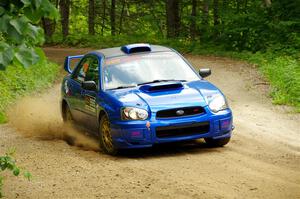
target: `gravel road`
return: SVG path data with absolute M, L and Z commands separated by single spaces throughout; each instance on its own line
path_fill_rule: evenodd
M 235 129 L 232 140 L 229 144 L 221 148 L 208 148 L 201 139 L 194 142 L 170 144 L 129 152 L 117 157 L 111 157 L 100 152 L 97 146 L 97 141 L 76 130 L 63 128 L 59 110 L 59 82 L 53 87 L 33 97 L 21 99 L 10 110 L 10 124 L 0 125 L 0 154 L 5 152 L 9 147 L 15 147 L 17 151 L 16 156 L 19 165 L 29 170 L 34 178 L 29 182 L 22 178 L 15 178 L 9 174 L 5 174 L 4 192 L 6 198 L 178 198 L 300 198 L 300 115 L 293 113 L 289 107 L 271 105 L 271 99 L 267 96 L 268 86 L 259 75 L 254 67 L 243 62 L 224 58 L 186 55 L 195 67 L 212 67 L 213 74 L 208 79 L 220 88 L 226 95 L 233 110 Z M 87 49 L 45 48 L 46 54 L 52 60 L 61 64 L 65 55 L 72 55 L 89 51 Z M 76 137 L 76 146 L 69 145 L 59 137 L 63 131 L 67 131 Z

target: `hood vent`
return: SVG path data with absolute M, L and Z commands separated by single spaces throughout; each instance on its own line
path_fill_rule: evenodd
M 173 90 L 182 89 L 183 87 L 182 83 L 165 83 L 167 84 L 162 84 L 156 85 L 158 84 L 153 84 L 145 85 L 140 87 L 141 90 L 147 92 L 156 92 L 169 90 Z

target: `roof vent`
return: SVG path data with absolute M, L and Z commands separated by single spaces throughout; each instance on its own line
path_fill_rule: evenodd
M 174 90 L 181 89 L 183 88 L 183 84 L 180 82 L 175 82 L 177 83 L 171 82 L 173 83 L 166 83 L 150 84 L 144 85 L 140 87 L 140 90 L 147 92 L 156 92 L 170 90 Z
M 141 43 L 139 44 L 132 44 L 126 45 L 121 47 L 121 49 L 124 53 L 129 54 L 143 52 L 150 52 L 151 50 L 151 46 L 148 44 Z

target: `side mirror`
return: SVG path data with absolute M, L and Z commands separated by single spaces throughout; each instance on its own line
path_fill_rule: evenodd
M 65 71 L 69 73 L 70 75 L 72 72 L 72 71 L 70 67 L 70 60 L 68 56 L 65 58 L 64 65 L 64 67 Z
M 93 81 L 86 81 L 82 82 L 82 88 L 86 90 L 92 91 L 96 91 L 97 90 L 97 86 L 95 82 Z
M 80 59 L 85 55 L 77 55 L 73 56 L 67 56 L 65 57 L 64 66 L 65 71 L 69 73 L 70 75 L 73 71 L 71 67 L 71 61 L 75 59 Z
M 203 68 L 205 69 L 200 69 L 199 71 L 199 75 L 203 78 L 208 76 L 211 75 L 211 69 L 207 68 Z

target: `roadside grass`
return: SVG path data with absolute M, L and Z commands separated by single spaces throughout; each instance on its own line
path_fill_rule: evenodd
M 300 62 L 292 57 L 283 55 L 283 56 L 274 57 L 271 55 L 269 56 L 265 54 L 259 54 L 254 56 L 254 58 L 258 57 L 258 60 L 253 63 L 257 64 L 261 72 L 263 73 L 270 83 L 271 87 L 271 91 L 270 95 L 271 95 L 274 104 L 281 104 L 279 105 L 286 104 L 291 105 L 296 107 L 296 111 L 300 113 Z
M 199 41 L 192 41 L 188 39 L 168 39 L 156 37 L 146 37 L 142 35 L 136 35 L 132 36 L 120 35 L 116 37 L 106 36 L 74 35 L 70 35 L 64 40 L 58 35 L 54 35 L 52 43 L 56 43 L 61 45 L 83 47 L 90 47 L 98 49 L 119 46 L 126 44 L 144 42 L 172 47 L 182 53 L 189 53 L 197 55 L 212 55 L 232 58 L 246 61 L 257 66 L 258 70 L 262 73 L 271 86 L 270 96 L 272 97 L 274 104 L 284 104 L 294 106 L 296 112 L 300 112 L 300 57 L 299 50 L 292 47 L 281 46 L 279 45 L 270 47 L 268 51 L 262 52 L 259 51 L 255 53 L 248 51 L 234 51 L 228 50 L 221 46 L 211 43 L 202 43 Z
M 247 62 L 255 65 L 271 86 L 270 92 L 269 94 L 272 99 L 273 104 L 284 105 L 289 105 L 294 107 L 296 112 L 300 113 L 300 55 L 298 51 L 291 50 L 291 52 L 283 51 L 276 51 L 272 49 L 268 51 L 264 52 L 258 52 L 254 53 L 247 51 L 238 52 L 232 51 L 226 51 L 222 48 L 208 47 L 206 48 L 197 48 L 192 52 L 193 54 L 212 55 L 227 57 L 247 61 Z
M 11 105 L 19 98 L 23 96 L 33 94 L 31 93 L 37 92 L 44 88 L 51 86 L 58 74 L 59 68 L 56 64 L 47 61 L 45 57 L 42 57 L 40 62 L 27 68 L 21 66 L 11 65 L 7 67 L 5 71 L 0 71 L 0 94 L 1 92 L 0 101 L 0 124 L 8 121 L 8 118 L 6 116 L 6 111 L 7 107 Z

